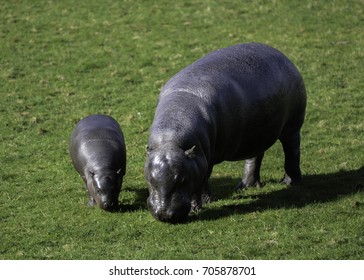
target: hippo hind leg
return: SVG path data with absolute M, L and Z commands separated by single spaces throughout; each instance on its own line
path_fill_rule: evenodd
M 285 157 L 285 161 L 284 165 L 285 173 L 284 177 L 280 182 L 289 185 L 299 183 L 302 181 L 302 177 L 300 167 L 300 129 L 293 131 L 289 129 L 285 129 L 279 139 L 281 141 L 283 148 Z
M 262 161 L 264 156 L 264 152 L 257 156 L 246 160 L 243 172 L 243 176 L 242 180 L 235 188 L 235 190 L 244 189 L 250 186 L 252 186 L 261 187 L 260 176 L 260 170 Z

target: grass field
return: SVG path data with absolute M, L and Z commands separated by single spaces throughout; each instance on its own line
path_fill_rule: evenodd
M 303 1 L 293 0 L 271 1 L 264 0 L 252 1 L 128 1 L 68 1 L 8 1 L 0 0 L 0 216 L 1 220 L 0 259 L 364 259 L 364 112 L 363 108 L 364 68 L 364 1 Z M 232 189 L 240 179 L 244 162 L 226 162 L 215 167 L 210 183 L 216 199 L 185 224 L 172 225 L 155 222 L 146 207 L 147 192 L 143 171 L 146 145 L 160 87 L 174 74 L 203 55 L 218 48 L 251 41 L 266 43 L 282 51 L 295 63 L 305 79 L 308 95 L 307 114 L 302 133 L 302 170 L 305 184 L 288 188 L 277 184 L 283 173 L 283 153 L 279 144 L 275 144 L 266 154 L 262 168 L 263 188 L 233 193 Z M 69 160 L 68 145 L 70 133 L 78 119 L 93 113 L 109 114 L 119 121 L 124 132 L 127 148 L 127 172 L 120 197 L 122 208 L 117 214 L 85 207 L 88 199 L 79 177 Z

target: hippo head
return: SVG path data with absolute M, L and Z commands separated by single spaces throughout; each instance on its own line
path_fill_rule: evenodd
M 149 192 L 149 196 L 147 201 L 149 209 L 154 217 L 160 221 L 172 223 L 179 223 L 186 219 L 190 211 L 192 199 L 201 192 L 202 181 L 200 169 L 194 153 L 194 147 L 186 151 L 178 147 L 164 147 L 162 148 L 148 149 L 148 156 L 145 165 L 145 175 L 147 182 Z
M 122 182 L 122 175 L 120 170 L 116 171 L 112 170 L 101 170 L 103 169 L 95 171 L 89 171 L 89 177 L 87 185 L 88 190 L 90 195 L 101 209 L 109 211 L 112 211 L 116 209 L 118 205 L 118 199 L 121 188 Z

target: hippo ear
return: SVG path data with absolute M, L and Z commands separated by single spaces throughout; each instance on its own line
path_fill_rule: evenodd
M 121 176 L 126 174 L 122 174 L 122 168 L 121 168 L 116 171 L 117 175 Z
M 152 149 L 148 146 L 150 145 L 146 145 L 145 149 L 148 155 L 150 153 Z
M 196 146 L 194 145 L 193 147 L 185 151 L 185 154 L 188 158 L 193 159 L 195 156 L 195 150 Z

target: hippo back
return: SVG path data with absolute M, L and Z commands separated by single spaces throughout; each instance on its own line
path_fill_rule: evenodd
M 117 170 L 121 168 L 121 174 L 125 175 L 125 165 L 126 157 L 124 137 L 119 125 L 113 118 L 105 115 L 91 115 L 81 120 L 72 133 L 70 143 L 70 152 L 72 161 L 75 167 L 80 174 L 83 175 L 86 169 L 98 170 L 102 169 Z
M 178 73 L 167 82 L 163 88 L 159 97 L 160 104 L 157 108 L 156 117 L 164 111 L 168 104 L 165 100 L 181 99 L 180 95 L 184 95 L 185 102 L 179 101 L 180 106 L 179 110 L 183 110 L 185 104 L 190 107 L 188 100 L 192 99 L 194 104 L 198 104 L 201 119 L 205 120 L 211 125 L 202 127 L 209 130 L 201 134 L 208 135 L 211 156 L 210 160 L 216 163 L 226 160 L 240 160 L 255 156 L 259 151 L 268 149 L 278 138 L 287 122 L 295 119 L 298 125 L 302 125 L 306 101 L 305 89 L 302 77 L 294 65 L 280 52 L 274 48 L 261 44 L 253 43 L 238 45 L 215 51 L 198 60 Z M 189 114 L 185 119 L 189 116 L 196 120 L 196 115 Z

